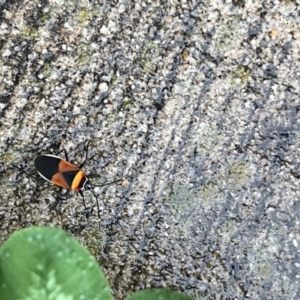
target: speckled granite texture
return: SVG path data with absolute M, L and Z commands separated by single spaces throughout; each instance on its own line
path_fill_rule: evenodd
M 299 56 L 300 50 L 299 1 L 78 1 L 72 0 L 26 1 L 0 0 L 0 239 L 1 243 L 14 231 L 26 226 L 46 225 L 64 228 L 90 249 L 102 266 L 117 300 L 139 289 L 164 286 L 182 291 L 196 299 L 300 299 L 299 285 L 300 269 L 300 184 L 299 81 L 300 73 Z M 80 196 L 75 194 L 55 208 L 54 203 L 63 197 L 59 189 L 28 174 L 35 174 L 33 159 L 41 153 L 56 153 L 63 148 L 67 149 L 74 163 L 79 164 L 84 157 L 84 147 L 91 138 L 90 157 L 84 171 L 101 176 L 92 180 L 98 184 L 123 177 L 125 181 L 94 190 L 100 198 L 100 221 L 95 210 L 87 220 Z M 93 195 L 86 191 L 86 201 L 90 207 L 96 207 Z M 25 174 L 12 167 L 13 162 L 27 170 Z

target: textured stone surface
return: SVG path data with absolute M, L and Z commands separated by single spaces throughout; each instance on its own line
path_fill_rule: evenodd
M 89 248 L 103 267 L 117 300 L 139 289 L 164 286 L 185 292 L 197 299 L 299 299 L 300 270 L 299 251 L 300 240 L 299 135 L 299 80 L 300 20 L 297 4 L 292 1 L 233 1 L 225 4 L 220 1 L 137 1 L 47 1 L 0 1 L 0 8 L 0 209 L 1 243 L 13 232 L 23 227 L 35 225 L 57 226 L 66 229 Z M 62 196 L 57 188 L 13 168 L 11 162 L 24 167 L 27 173 L 34 174 L 33 160 L 39 153 L 56 153 L 62 148 L 67 149 L 74 163 L 79 165 L 84 157 L 83 148 L 91 138 L 90 157 L 84 171 L 101 176 L 92 180 L 98 184 L 127 176 L 123 182 L 95 189 L 100 199 L 101 217 L 98 221 L 96 209 L 86 220 L 80 196 L 73 194 L 56 209 L 52 207 Z M 91 206 L 96 207 L 93 195 L 86 191 L 86 201 Z

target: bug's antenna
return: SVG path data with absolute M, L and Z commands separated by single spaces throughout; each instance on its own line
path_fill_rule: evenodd
M 118 179 L 114 181 L 113 181 L 98 185 L 93 184 L 93 187 L 100 187 L 112 184 L 123 180 L 123 178 L 119 179 Z

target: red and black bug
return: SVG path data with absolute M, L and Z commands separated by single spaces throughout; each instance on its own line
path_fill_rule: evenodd
M 91 191 L 96 199 L 98 214 L 99 217 L 99 210 L 100 212 L 98 198 L 93 190 L 96 185 L 93 185 L 89 180 L 86 175 L 81 169 L 85 164 L 87 160 L 88 156 L 88 148 L 86 151 L 86 156 L 84 162 L 78 167 L 69 162 L 67 151 L 63 149 L 66 159 L 65 160 L 55 155 L 48 154 L 44 154 L 37 157 L 34 162 L 35 167 L 38 173 L 42 178 L 51 183 L 58 186 L 69 190 L 73 190 L 79 192 L 83 200 L 84 205 L 86 209 L 86 206 L 83 191 L 87 190 Z M 96 186 L 103 186 L 109 184 L 114 183 L 114 181 Z

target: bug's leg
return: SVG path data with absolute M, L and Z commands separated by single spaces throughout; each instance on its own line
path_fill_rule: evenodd
M 55 202 L 52 206 L 51 204 L 51 208 L 57 210 L 61 204 L 63 200 L 64 201 L 67 200 L 69 198 L 70 194 L 70 190 L 67 190 L 65 194 L 63 194 L 63 197 L 61 193 L 63 189 L 61 188 L 60 187 L 60 192 L 58 193 L 58 197 L 57 197 Z
M 36 195 L 39 195 L 40 193 L 39 185 L 35 185 L 37 186 L 35 187 L 30 198 L 30 202 L 33 203 L 37 203 L 38 201 Z
M 85 164 L 88 159 L 88 148 L 91 141 L 92 140 L 90 140 L 85 148 L 86 152 L 85 159 L 84 160 L 79 167 L 81 169 Z
M 25 172 L 25 167 L 23 166 L 20 167 L 14 164 L 11 164 L 12 166 L 20 171 L 21 172 L 17 174 L 16 179 L 22 174 L 24 173 L 28 175 L 30 178 L 32 175 L 33 174 L 29 174 L 26 170 Z
M 55 202 L 52 206 L 51 204 L 51 209 L 53 209 L 57 210 L 61 204 L 62 203 L 62 199 L 60 198 L 58 198 L 58 200 L 57 198 Z
M 83 202 L 85 210 L 86 209 L 87 209 L 84 197 L 83 193 L 80 189 L 79 191 L 80 196 L 81 195 Z
M 68 154 L 66 150 L 67 149 L 63 149 L 56 154 L 57 156 L 61 153 L 64 152 L 65 157 L 66 161 L 70 162 L 69 161 Z
M 32 191 L 30 198 L 30 202 L 33 203 L 37 203 L 38 201 L 38 196 L 40 193 L 40 184 L 39 184 L 40 182 L 42 186 L 43 185 L 45 181 L 38 175 L 35 173 L 30 173 L 25 170 L 26 166 L 22 165 L 20 167 L 14 164 L 11 164 L 12 166 L 18 170 L 19 170 L 18 174 L 16 174 L 14 181 L 18 186 L 17 182 L 20 176 L 25 173 L 28 177 L 28 178 L 33 180 L 34 182 L 35 180 L 36 185 Z
M 88 191 L 91 191 L 94 196 L 96 200 L 97 207 L 98 217 L 100 220 L 100 210 L 98 198 L 95 192 L 91 189 Z
M 88 174 L 88 178 L 96 178 L 101 176 L 97 174 Z
M 64 200 L 68 200 L 70 196 L 70 191 L 68 188 L 65 193 L 66 194 L 64 194 L 62 199 Z
M 34 181 L 38 183 L 43 181 L 42 178 L 35 173 L 30 173 L 25 170 L 25 166 L 22 166 L 20 167 L 14 164 L 11 164 L 12 166 L 18 170 L 20 171 L 18 172 L 20 173 L 16 174 L 14 181 L 16 183 L 21 175 L 25 173 L 29 178 L 34 180 Z M 34 190 L 31 197 L 30 202 L 35 195 L 35 194 L 38 189 L 38 185 L 37 185 Z
M 80 189 L 79 191 L 80 196 L 81 195 L 83 202 L 86 213 L 86 218 L 87 218 L 91 215 L 92 211 L 92 209 L 87 208 L 86 205 L 83 193 Z
M 20 167 L 12 163 L 11 165 L 15 168 L 21 171 L 21 172 L 25 172 L 23 167 Z

